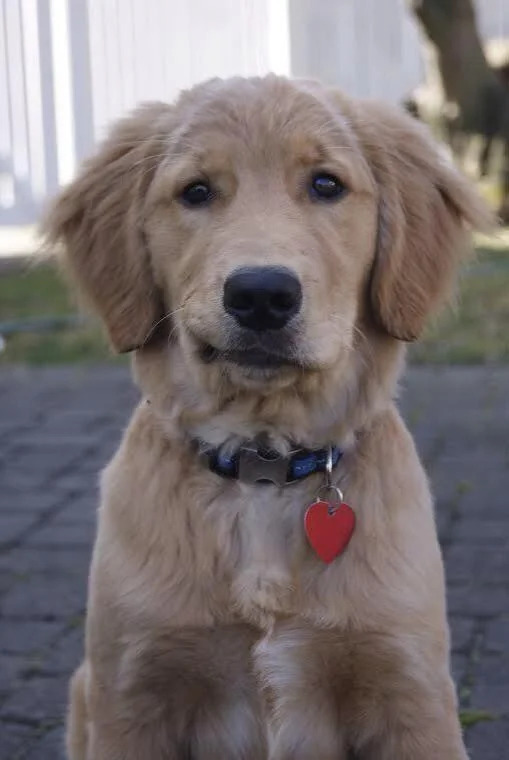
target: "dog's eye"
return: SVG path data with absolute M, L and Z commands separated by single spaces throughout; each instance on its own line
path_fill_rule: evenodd
M 334 175 L 327 173 L 317 173 L 312 178 L 310 188 L 310 195 L 312 199 L 317 200 L 333 201 L 342 197 L 345 193 L 346 189 L 342 182 L 336 177 Z
M 184 188 L 180 195 L 180 199 L 185 205 L 194 207 L 206 205 L 214 199 L 215 195 L 209 184 L 204 181 L 192 182 Z

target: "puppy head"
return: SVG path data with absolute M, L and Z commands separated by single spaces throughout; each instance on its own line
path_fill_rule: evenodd
M 168 326 L 167 339 L 158 344 L 157 352 L 179 351 L 191 376 L 205 379 L 208 384 L 266 390 L 300 382 L 307 376 L 347 365 L 356 350 L 359 332 L 383 335 L 396 341 L 412 340 L 420 334 L 428 314 L 444 296 L 465 240 L 465 228 L 485 223 L 488 215 L 467 183 L 441 155 L 421 126 L 404 114 L 383 106 L 353 101 L 315 85 L 270 77 L 264 79 L 212 81 L 183 94 L 175 106 L 148 103 L 115 127 L 109 138 L 57 201 L 45 224 L 50 242 L 64 241 L 69 269 L 106 325 L 113 346 L 119 351 L 139 349 L 149 342 L 157 324 Z

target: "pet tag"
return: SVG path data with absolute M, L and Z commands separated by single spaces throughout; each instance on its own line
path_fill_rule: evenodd
M 351 507 L 343 501 L 342 493 L 338 488 L 331 486 L 326 486 L 318 492 L 317 500 L 306 509 L 304 522 L 306 535 L 310 544 L 320 559 L 326 563 L 332 562 L 337 556 L 343 552 L 350 540 L 355 527 L 355 514 Z M 333 501 L 320 499 L 320 491 L 326 490 L 336 492 L 337 498 Z

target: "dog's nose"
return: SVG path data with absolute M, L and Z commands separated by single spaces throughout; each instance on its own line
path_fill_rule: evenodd
M 302 289 L 298 279 L 289 269 L 282 267 L 268 266 L 266 267 L 240 268 L 232 273 L 225 282 L 223 301 L 225 311 L 236 319 L 241 326 L 258 331 L 283 328 L 294 315 L 298 313 L 302 300 Z

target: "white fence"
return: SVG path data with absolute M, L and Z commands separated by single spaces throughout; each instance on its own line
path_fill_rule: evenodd
M 418 31 L 402 0 L 0 0 L 0 224 L 19 225 L 34 221 L 46 196 L 73 176 L 77 162 L 86 156 L 110 122 L 140 101 L 150 99 L 172 100 L 179 90 L 211 76 L 262 74 L 269 71 L 320 78 L 360 96 L 378 96 L 395 102 L 409 93 L 423 78 Z M 509 6 L 506 0 L 477 0 L 482 32 L 485 37 L 509 36 Z

